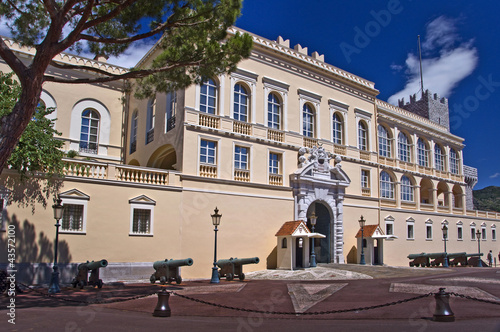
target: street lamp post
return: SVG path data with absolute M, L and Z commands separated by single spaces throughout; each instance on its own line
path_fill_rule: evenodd
M 478 241 L 478 255 L 479 253 L 478 260 L 478 267 L 482 267 L 482 261 L 480 256 L 481 252 L 480 248 L 481 232 L 482 231 L 478 230 L 476 232 L 476 237 Z
M 310 267 L 314 267 L 318 266 L 316 264 L 315 245 L 315 239 L 313 236 L 312 241 L 312 245 L 310 257 Z M 309 218 L 311 223 L 312 229 L 312 233 L 314 233 L 314 229 L 317 221 L 317 217 L 313 211 Z
M 364 230 L 365 222 L 366 222 L 363 218 L 363 216 L 362 215 L 360 221 L 359 219 L 359 224 L 361 228 L 361 250 L 360 261 L 360 265 L 365 265 L 364 248 Z
M 220 223 L 221 217 L 222 215 L 218 213 L 219 211 L 216 206 L 214 210 L 215 213 L 211 215 L 212 219 L 212 222 L 215 228 L 214 229 L 215 234 L 214 255 L 214 260 L 213 264 L 212 273 L 211 283 L 219 283 L 219 277 L 217 265 L 217 231 L 218 231 L 217 227 Z
M 444 247 L 445 255 L 443 263 L 443 267 L 449 267 L 447 253 L 446 245 L 448 232 L 448 228 L 445 223 L 442 228 L 444 243 Z
M 55 248 L 54 258 L 53 271 L 48 292 L 51 294 L 60 293 L 59 278 L 59 274 L 57 262 L 58 262 L 58 239 L 60 223 L 59 222 L 62 217 L 63 211 L 64 208 L 62 204 L 62 200 L 58 197 L 56 203 L 52 206 L 54 215 L 54 219 L 56 219 L 56 223 L 55 225 L 56 229 Z

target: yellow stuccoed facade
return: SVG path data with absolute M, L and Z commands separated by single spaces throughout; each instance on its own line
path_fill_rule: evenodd
M 308 220 L 313 210 L 318 217 L 316 232 L 326 235 L 325 239 L 316 239 L 317 262 L 358 263 L 360 239 L 356 239 L 361 214 L 369 225 L 380 225 L 384 237 L 368 238 L 364 253 L 368 264 L 408 265 L 407 254 L 445 251 L 441 228 L 445 223 L 449 230 L 447 252 L 478 252 L 478 240 L 470 233 L 480 230 L 487 236 L 479 242 L 484 255 L 490 250 L 497 254 L 500 248 L 496 233 L 500 214 L 468 209 L 466 201 L 467 186 L 462 160 L 463 139 L 454 135 L 444 126 L 378 99 L 374 83 L 328 64 L 316 52 L 309 56 L 301 47 L 292 48 L 281 37 L 275 42 L 253 35 L 254 45 L 251 57 L 241 62 L 236 72 L 212 78 L 213 90 L 208 84 L 191 86 L 174 94 L 158 94 L 154 100 L 139 100 L 124 92 L 124 81 L 102 85 L 75 85 L 45 84 L 42 99 L 48 107 L 55 107 L 56 129 L 61 132 L 65 151 L 79 150 L 79 157 L 67 160 L 66 174 L 60 192 L 66 210 L 59 238 L 59 260 L 61 264 L 106 259 L 111 263 L 102 273 L 108 279 L 124 280 L 130 277 L 148 279 L 153 270 L 152 263 L 156 260 L 193 258 L 193 266 L 182 268 L 182 278 L 210 278 L 214 255 L 214 230 L 211 217 L 216 206 L 222 215 L 218 233 L 217 259 L 259 257 L 261 263 L 244 266 L 245 272 L 277 267 L 277 251 L 283 249 L 274 235 L 286 221 Z M 32 282 L 46 283 L 42 269 L 53 261 L 54 219 L 50 201 L 46 209 L 37 203 L 33 214 L 30 207 L 18 206 L 4 189 L 3 194 L 2 229 L 16 225 L 17 263 L 22 263 Z M 75 56 L 63 56 L 54 60 L 74 64 L 85 63 L 117 73 L 127 69 Z M 295 266 L 309 267 L 308 253 L 299 252 L 298 242 L 289 245 Z M 97 124 L 87 137 L 81 132 L 89 129 L 82 124 L 87 110 L 92 110 Z M 381 153 L 379 125 L 387 129 L 389 153 Z M 137 65 L 146 67 L 158 52 L 153 48 Z M 11 48 L 19 50 L 27 61 L 31 52 L 10 41 Z M 16 178 L 15 172 L 4 170 L 2 181 Z M 48 75 L 74 75 L 49 68 Z M 435 155 L 436 145 L 443 150 L 442 162 Z M 63 283 L 72 277 L 71 272 L 62 272 Z M 9 72 L 9 68 L 0 59 L 0 71 Z M 1 250 L 1 263 L 7 263 L 6 250 Z M 1 231 L 2 244 L 8 233 Z M 400 143 L 400 132 L 408 139 Z M 426 148 L 419 149 L 419 138 Z

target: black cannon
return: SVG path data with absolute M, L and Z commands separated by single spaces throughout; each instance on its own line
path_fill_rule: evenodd
M 96 262 L 95 261 L 83 263 L 78 265 L 78 272 L 77 276 L 73 279 L 72 284 L 75 288 L 78 284 L 81 290 L 86 285 L 97 286 L 99 289 L 102 288 L 103 283 L 101 279 L 99 279 L 99 269 L 108 266 L 108 261 L 104 259 Z M 88 275 L 89 270 L 90 272 L 90 279 Z
M 153 265 L 155 272 L 151 275 L 150 280 L 151 283 L 155 283 L 157 279 L 162 284 L 169 283 L 174 281 L 178 284 L 182 283 L 182 279 L 180 273 L 180 266 L 190 266 L 193 264 L 193 260 L 190 258 L 186 259 L 177 260 L 169 259 L 171 260 L 166 259 L 163 261 L 156 261 Z
M 450 266 L 458 266 L 459 264 L 462 266 L 468 265 L 467 264 L 467 256 L 466 252 L 461 252 L 457 253 L 449 253 L 448 256 L 448 262 Z
M 429 253 L 428 256 L 430 259 L 434 259 L 430 262 L 431 266 L 439 266 L 439 265 L 444 263 L 445 258 L 447 257 L 447 253 L 443 252 L 439 252 L 441 253 Z
M 216 263 L 219 268 L 219 278 L 226 277 L 226 280 L 229 281 L 233 280 L 233 278 L 237 276 L 241 282 L 245 279 L 242 266 L 248 264 L 258 264 L 260 261 L 258 257 L 251 258 L 246 258 L 242 259 L 234 258 L 219 260 Z
M 471 254 L 467 254 L 466 257 L 467 261 L 467 265 L 470 265 L 474 267 L 484 267 L 488 266 L 486 263 L 482 261 L 481 256 L 483 256 L 483 253 L 475 253 Z
M 425 253 L 422 253 L 418 254 L 411 254 L 406 257 L 410 259 L 413 260 L 409 262 L 409 266 L 412 267 L 420 267 L 418 266 L 424 267 L 428 267 L 430 266 L 429 255 Z

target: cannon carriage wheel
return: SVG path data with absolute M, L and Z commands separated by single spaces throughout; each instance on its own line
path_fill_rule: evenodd
M 83 289 L 85 285 L 85 282 L 82 280 L 81 279 L 78 283 L 80 289 Z
M 160 284 L 164 285 L 166 282 L 167 281 L 165 276 L 161 276 L 160 279 Z
M 103 285 L 103 282 L 100 278 L 97 283 L 98 290 L 99 289 L 101 289 Z
M 228 281 L 232 281 L 234 277 L 232 273 L 227 273 L 226 276 L 226 280 Z
M 151 275 L 150 280 L 151 284 L 154 284 L 156 281 L 155 275 L 153 275 L 155 274 Z
M 245 279 L 245 274 L 243 273 L 242 272 L 239 276 L 239 280 L 242 281 Z
M 182 279 L 181 276 L 177 276 L 175 279 L 176 284 L 181 284 L 182 283 Z

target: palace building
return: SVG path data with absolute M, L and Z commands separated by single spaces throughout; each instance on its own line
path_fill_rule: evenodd
M 152 263 L 159 260 L 193 258 L 193 266 L 182 268 L 182 278 L 210 278 L 214 252 L 214 228 L 211 217 L 216 206 L 222 216 L 217 235 L 217 259 L 259 257 L 260 264 L 245 266 L 246 271 L 274 268 L 308 268 L 313 237 L 317 263 L 359 263 L 362 242 L 358 235 L 361 215 L 366 221 L 363 246 L 366 263 L 408 266 L 408 254 L 444 252 L 442 226 L 448 227 L 447 252 L 473 253 L 499 250 L 496 227 L 500 221 L 500 213 L 473 210 L 472 189 L 477 180 L 477 170 L 463 164 L 464 139 L 450 133 L 447 99 L 427 91 L 395 106 L 379 99 L 374 83 L 325 62 L 324 56 L 298 45 L 292 48 L 281 36 L 275 42 L 252 34 L 254 45 L 250 58 L 242 61 L 235 72 L 210 78 L 203 83 L 146 100 L 137 99 L 125 89 L 125 82 L 81 85 L 45 84 L 42 99 L 46 106 L 55 108 L 56 128 L 61 133 L 65 151 L 78 151 L 78 157 L 68 158 L 60 193 L 64 208 L 59 237 L 59 260 L 63 266 L 62 282 L 70 282 L 75 264 L 91 260 L 107 259 L 110 265 L 101 273 L 109 279 L 148 278 L 153 271 Z M 34 282 L 47 282 L 53 257 L 55 230 L 52 208 L 38 205 L 34 209 L 13 203 L 11 198 L 23 191 L 15 192 L 2 189 L 2 239 L 6 238 L 7 225 L 15 225 L 19 269 Z M 100 61 L 64 54 L 54 60 L 63 63 L 86 64 L 114 73 L 124 73 L 127 69 Z M 94 74 L 49 68 L 47 75 L 86 77 Z M 4 38 L 23 59 L 28 61 L 34 52 Z M 148 66 L 158 52 L 154 46 L 136 66 Z M 7 169 L 2 173 L 2 182 L 16 180 L 16 173 Z M 0 71 L 11 71 L 0 58 Z M 0 263 L 7 263 L 6 250 L 2 250 Z M 313 230 L 310 217 L 314 214 L 317 220 Z M 230 35 L 240 30 L 231 27 Z M 479 229 L 482 238 L 475 238 Z

